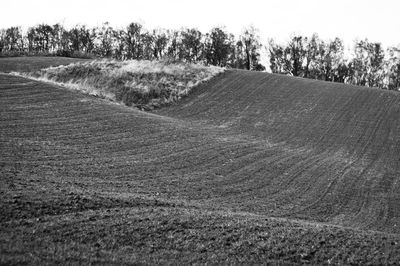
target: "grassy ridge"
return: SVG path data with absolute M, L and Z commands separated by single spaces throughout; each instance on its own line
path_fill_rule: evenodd
M 73 64 L 65 66 L 52 67 L 31 73 L 30 75 L 36 78 L 63 84 L 68 87 L 82 91 L 86 93 L 96 95 L 120 102 L 122 102 L 128 106 L 136 106 L 147 110 L 159 107 L 163 105 L 172 103 L 187 95 L 191 89 L 199 84 L 208 80 L 219 73 L 223 72 L 223 68 L 213 67 L 207 67 L 194 64 L 176 63 L 171 63 L 167 61 L 141 61 L 133 60 L 127 61 L 103 60 L 93 61 Z

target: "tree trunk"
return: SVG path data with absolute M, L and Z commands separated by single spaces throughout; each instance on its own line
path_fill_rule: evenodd
M 247 63 L 246 61 L 247 65 L 247 70 L 252 70 L 252 60 L 250 51 L 247 49 L 246 48 Z

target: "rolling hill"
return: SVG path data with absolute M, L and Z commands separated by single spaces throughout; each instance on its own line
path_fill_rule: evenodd
M 234 70 L 228 70 L 200 86 L 178 103 L 149 113 L 45 83 L 0 73 L 0 196 L 0 260 L 2 264 L 33 263 L 47 264 L 64 263 L 88 264 L 169 263 L 174 262 L 191 263 L 356 264 L 395 264 L 400 260 L 399 156 L 399 95 L 391 92 L 262 73 Z M 42 64 L 52 65 L 50 58 Z
M 235 161 L 218 169 L 229 178 L 230 187 L 235 183 L 241 190 L 248 186 L 241 183 L 249 183 L 249 194 L 257 198 L 257 206 L 264 206 L 275 215 L 291 216 L 351 226 L 397 232 L 400 225 L 400 183 L 400 94 L 389 91 L 262 73 L 232 70 L 225 73 L 197 90 L 179 104 L 158 112 L 164 115 L 201 123 L 210 124 L 244 138 L 251 136 L 255 141 L 264 141 L 269 148 L 242 156 L 232 157 Z M 271 203 L 277 204 L 275 209 Z

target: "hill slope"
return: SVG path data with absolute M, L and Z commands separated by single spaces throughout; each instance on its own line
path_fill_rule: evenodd
M 37 56 L 33 56 L 31 57 L 28 56 L 24 57 L 4 57 L 0 58 L 0 72 L 7 72 L 5 73 L 14 72 L 26 72 L 37 71 L 41 69 L 50 67 L 55 66 L 66 65 L 79 62 L 88 62 L 92 60 L 88 59 L 73 58 L 61 57 Z
M 159 111 L 160 114 L 213 125 L 237 136 L 250 136 L 258 141 L 267 141 L 270 146 L 283 151 L 275 153 L 263 151 L 248 158 L 235 156 L 235 164 L 221 167 L 220 171 L 230 179 L 231 185 L 235 183 L 240 191 L 249 191 L 255 197 L 254 206 L 267 205 L 274 215 L 292 216 L 352 226 L 357 226 L 398 232 L 400 225 L 400 94 L 386 91 L 263 73 L 230 70 L 198 89 L 179 104 Z M 271 207 L 270 202 L 275 202 L 276 208 Z
M 287 179 L 277 171 L 279 163 L 295 162 L 300 167 L 305 165 L 307 150 L 290 149 L 284 145 L 271 145 L 267 142 L 233 134 L 227 130 L 142 112 L 46 84 L 8 75 L 0 75 L 0 149 L 2 155 L 0 159 L 0 264 L 82 264 L 177 263 L 256 263 L 289 264 L 293 263 L 374 264 L 396 264 L 400 255 L 400 235 L 380 232 L 364 231 L 309 222 L 270 218 L 270 214 L 282 212 L 295 199 L 289 198 L 280 202 L 268 193 L 266 189 L 278 189 Z M 297 170 L 300 174 L 310 168 Z
M 245 71 L 228 71 L 198 88 L 176 105 L 160 110 L 155 114 L 140 111 L 59 87 L 19 77 L 0 74 L 0 250 L 0 264 L 25 263 L 85 263 L 120 264 L 134 262 L 153 263 L 184 262 L 245 263 L 273 263 L 394 264 L 399 261 L 399 158 L 398 95 L 382 91 Z

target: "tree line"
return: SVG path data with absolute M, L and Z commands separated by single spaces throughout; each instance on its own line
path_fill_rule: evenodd
M 115 29 L 108 23 L 104 23 L 101 27 L 89 28 L 84 25 L 79 25 L 66 30 L 61 24 L 51 25 L 42 24 L 30 28 L 23 34 L 20 27 L 14 27 L 0 30 L 0 54 L 4 55 L 37 54 L 50 54 L 73 57 L 105 57 L 125 60 L 130 59 L 143 59 L 150 60 L 166 58 L 188 62 L 200 62 L 207 65 L 254 70 L 266 70 L 260 63 L 260 52 L 262 47 L 257 30 L 253 27 L 246 28 L 237 40 L 233 34 L 228 33 L 223 27 L 217 27 L 205 34 L 194 28 L 186 28 L 179 30 L 170 30 L 156 29 L 151 31 L 145 30 L 140 23 L 132 23 L 123 29 Z
M 256 28 L 249 26 L 237 37 L 230 33 L 223 27 L 215 27 L 205 34 L 194 28 L 185 28 L 178 30 L 167 30 L 161 29 L 147 30 L 139 23 L 132 23 L 122 29 L 113 28 L 108 22 L 99 27 L 90 28 L 84 25 L 80 25 L 67 29 L 60 24 L 51 25 L 41 24 L 30 28 L 24 33 L 20 27 L 12 27 L 0 30 L 0 55 L 4 56 L 17 55 L 54 55 L 72 57 L 105 57 L 123 60 L 130 59 L 145 59 L 150 60 L 167 58 L 173 60 L 188 62 L 198 62 L 207 65 L 262 71 L 266 69 L 260 62 L 262 49 L 266 49 L 269 57 L 269 65 L 271 72 L 314 79 L 395 90 L 400 89 L 400 48 L 392 47 L 384 50 L 381 44 L 363 40 L 355 42 L 351 56 L 347 57 L 344 52 L 344 43 L 339 37 L 328 41 L 320 39 L 317 34 L 310 36 L 294 35 L 286 44 L 278 44 L 271 38 L 266 46 L 262 44 Z
M 294 36 L 284 45 L 275 44 L 271 39 L 269 43 L 270 62 L 271 72 L 276 73 L 287 74 L 307 78 L 358 85 L 362 86 L 375 87 L 392 90 L 400 90 L 400 49 L 395 47 L 390 47 L 385 51 L 380 43 L 369 42 L 367 39 L 356 41 L 353 48 L 353 55 L 347 59 L 344 53 L 344 45 L 342 40 L 338 38 L 328 41 L 321 40 L 316 33 L 310 37 L 304 36 Z

